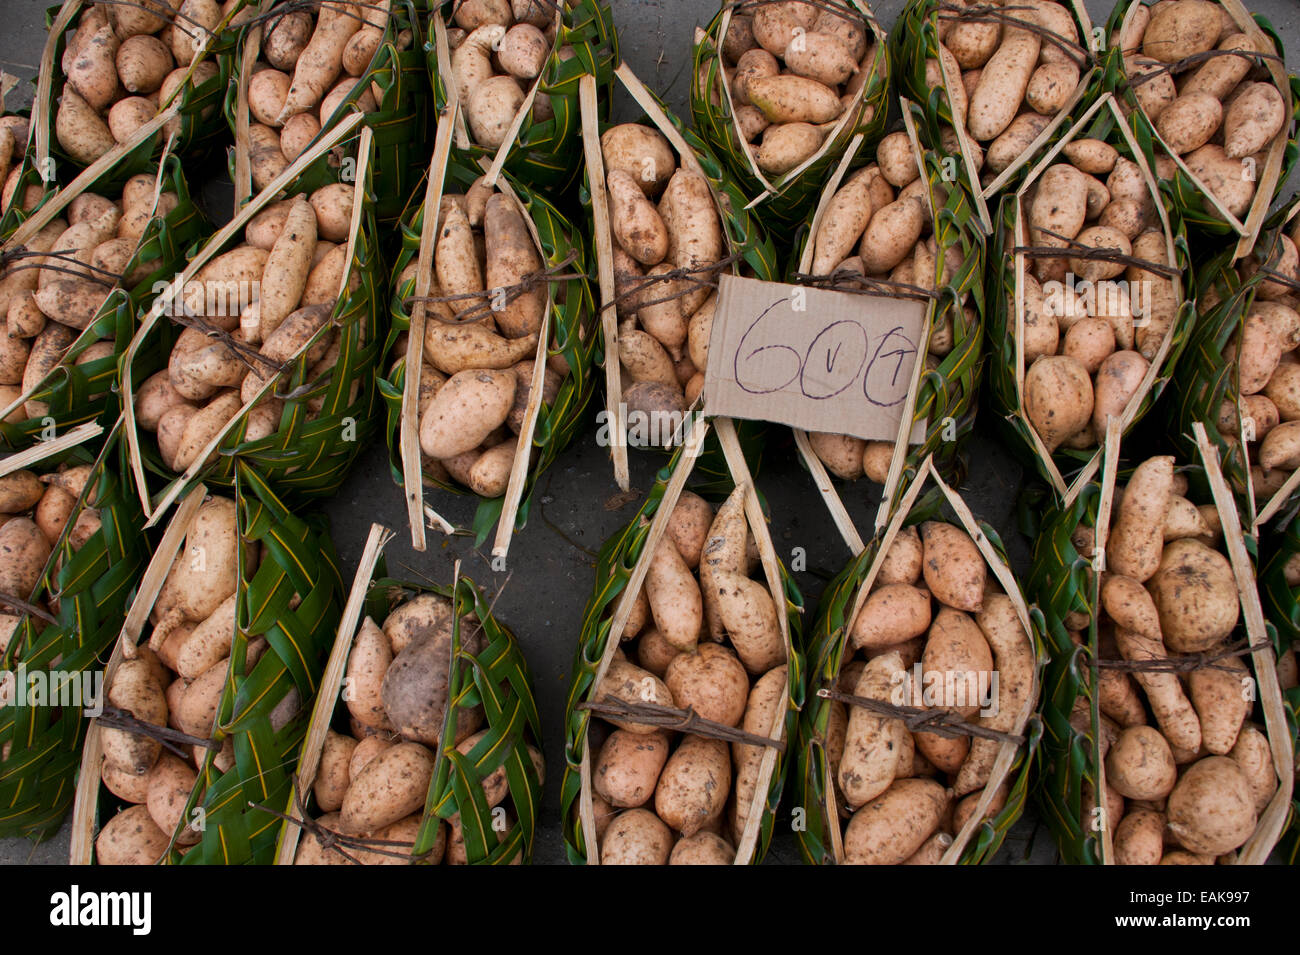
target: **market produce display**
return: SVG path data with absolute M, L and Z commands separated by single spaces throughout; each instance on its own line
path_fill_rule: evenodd
M 146 865 L 162 860 L 190 864 L 270 863 L 282 824 L 279 818 L 293 799 L 291 761 L 301 745 L 342 604 L 342 581 L 324 520 L 293 517 L 254 474 L 236 482 L 234 497 L 209 496 L 203 484 L 195 487 L 178 508 L 143 578 L 105 673 L 104 713 L 94 721 L 84 749 L 73 824 L 72 862 L 79 864 Z
M 1276 652 L 1267 639 L 1251 561 L 1242 539 L 1238 516 L 1203 427 L 1195 427 L 1200 460 L 1180 469 L 1171 454 L 1140 459 L 1128 474 L 1118 474 L 1118 430 L 1113 424 L 1107 435 L 1107 462 L 1100 478 L 1071 504 L 1048 510 L 1040 530 L 1029 587 L 1046 613 L 1053 658 L 1047 699 L 1043 803 L 1065 860 L 1078 863 L 1167 864 L 1263 863 L 1280 836 L 1290 808 L 1294 771 L 1294 742 L 1282 708 Z
M 226 49 L 236 28 L 253 16 L 254 5 L 248 0 L 186 0 L 177 4 L 155 0 L 144 3 L 85 3 L 81 0 L 68 0 L 52 12 L 33 115 L 52 114 L 53 141 L 42 129 L 35 146 L 46 180 L 55 178 L 48 157 L 53 153 L 77 167 L 89 166 L 107 155 L 128 152 L 147 141 L 153 152 L 170 140 L 170 149 L 188 155 L 220 124 L 220 109 L 229 67 L 215 52 Z
M 940 480 L 927 458 L 884 529 L 827 588 L 810 648 L 809 695 L 801 718 L 797 778 L 810 821 L 799 842 L 808 862 L 874 865 L 978 863 L 989 859 L 1024 807 L 1031 756 L 1040 732 L 1035 715 L 1040 687 L 1040 621 L 1027 605 L 995 533 L 976 522 L 963 501 Z M 933 480 L 954 520 L 915 507 L 924 484 Z
M 706 29 L 696 31 L 695 72 L 690 96 L 696 125 L 709 144 L 726 159 L 759 206 L 759 214 L 773 226 L 790 226 L 803 218 L 822 181 L 853 136 L 861 133 L 873 142 L 882 134 L 889 110 L 887 97 L 890 69 L 884 35 L 866 3 L 855 0 L 766 0 L 725 5 Z
M 627 447 L 673 448 L 684 440 L 686 416 L 699 405 L 717 301 L 716 276 L 723 272 L 773 280 L 776 271 L 773 248 L 744 206 L 744 192 L 699 139 L 687 131 L 624 65 L 615 72 L 616 87 L 627 92 L 646 116 L 643 122 L 601 126 L 597 121 L 592 84 L 583 99 L 586 161 L 584 201 L 588 203 L 598 267 L 605 360 L 606 412 L 616 484 L 628 489 Z
M 1247 527 L 1253 531 L 1291 509 L 1300 481 L 1293 443 L 1300 426 L 1300 403 L 1294 396 L 1300 381 L 1295 352 L 1300 336 L 1300 260 L 1295 240 L 1300 233 L 1300 204 L 1294 201 L 1266 224 L 1251 254 L 1237 260 L 1232 246 L 1211 260 L 1196 298 L 1199 314 L 1188 344 L 1188 354 L 1175 379 L 1176 400 L 1169 408 L 1170 421 L 1185 435 L 1196 421 L 1204 422 L 1208 434 L 1220 449 L 1224 473 L 1241 503 Z
M 1006 5 L 964 0 L 910 0 L 890 38 L 896 52 L 893 58 L 903 94 L 932 107 L 946 124 L 941 141 L 926 141 L 958 159 L 979 186 L 975 196 L 986 222 L 991 222 L 987 202 L 1011 184 L 1029 161 L 1059 130 L 1072 124 L 1075 111 L 1096 79 L 1097 60 L 1088 13 L 1081 0 L 1032 0 Z
M 563 787 L 567 847 L 571 862 L 603 865 L 742 864 L 761 861 L 770 839 L 786 766 L 784 756 L 802 694 L 802 675 L 794 628 L 801 600 L 772 548 L 764 515 L 730 419 L 717 419 L 720 440 L 736 487 L 717 507 L 685 488 L 710 426 L 696 423 L 671 468 L 628 529 L 605 545 L 578 652 L 568 712 L 567 763 Z
M 122 626 L 132 591 L 149 555 L 141 531 L 143 522 L 126 481 L 120 432 L 104 437 L 99 425 L 87 424 L 51 441 L 37 443 L 0 461 L 0 501 L 4 520 L 0 530 L 0 714 L 0 796 L 6 808 L 0 819 L 0 836 L 51 837 L 72 804 L 72 790 L 100 673 L 100 659 Z
M 458 570 L 450 588 L 402 583 L 383 576 L 381 550 L 393 532 L 374 524 L 353 587 L 300 760 L 297 789 L 302 796 L 289 824 L 277 852 L 277 862 L 296 865 L 399 864 L 518 864 L 530 861 L 545 771 L 529 671 L 513 635 L 493 617 L 486 596 Z M 302 815 L 302 805 L 314 810 L 310 817 Z
M 1015 194 L 1003 201 L 994 256 L 1001 265 L 992 301 L 991 337 L 1000 345 L 992 374 L 995 403 L 1017 441 L 1027 448 L 1037 469 L 1067 501 L 1095 474 L 1101 460 L 1100 437 L 1113 417 L 1126 433 L 1151 405 L 1169 379 L 1194 313 L 1187 284 L 1188 254 L 1179 219 L 1168 214 L 1152 173 L 1150 157 L 1127 127 L 1115 99 L 1104 96 L 1079 118 L 1072 130 L 1036 162 Z
M 1270 212 L 1296 159 L 1297 79 L 1287 72 L 1284 38 L 1241 0 L 1117 0 L 1096 28 L 1082 0 L 906 0 L 895 23 L 879 24 L 865 0 L 739 0 L 709 7 L 685 62 L 655 61 L 653 90 L 623 60 L 610 0 L 67 0 L 49 12 L 30 108 L 6 112 L 14 78 L 0 80 L 0 838 L 51 839 L 72 809 L 70 862 L 89 865 L 510 865 L 750 865 L 797 850 L 808 864 L 989 864 L 1018 842 L 1067 864 L 1260 865 L 1300 854 L 1296 761 L 1300 702 L 1300 198 Z M 348 593 L 327 514 L 370 508 L 364 551 L 343 527 Z M 513 540 L 541 523 L 564 540 L 565 571 Z M 986 428 L 1026 464 L 1020 474 L 972 442 L 981 388 Z M 343 485 L 355 463 L 385 458 L 394 487 Z M 1013 514 L 1022 550 L 975 515 Z M 629 447 L 660 453 L 657 475 L 630 466 Z M 581 626 L 551 610 L 587 590 Z M 693 125 L 664 105 L 675 76 Z M 544 649 L 574 652 L 567 681 Z
M 473 527 L 482 541 L 496 524 L 493 554 L 505 555 L 515 528 L 527 521 L 532 486 L 572 437 L 592 390 L 591 371 L 597 342 L 582 241 L 566 220 L 543 197 L 505 175 L 493 182 L 486 164 L 450 146 L 458 106 L 453 104 L 451 118 L 441 127 L 423 201 L 403 229 L 403 248 L 395 266 L 388 376 L 379 386 L 388 406 L 388 433 L 394 476 L 405 488 L 413 546 L 423 550 L 426 515 L 437 511 L 423 502 L 425 486 L 467 491 L 481 498 Z M 435 518 L 445 531 L 451 527 L 440 517 Z
M 955 481 L 962 467 L 958 447 L 973 425 L 975 391 L 983 342 L 985 246 L 969 181 L 954 182 L 944 171 L 942 158 L 933 150 L 922 150 L 917 126 L 942 122 L 915 104 L 903 100 L 905 127 L 886 136 L 875 149 L 876 161 L 848 173 L 865 140 L 855 140 L 825 190 L 802 241 L 795 279 L 813 286 L 917 299 L 926 302 L 924 358 L 917 362 L 899 435 L 895 441 L 868 441 L 845 434 L 796 432 L 796 440 L 842 535 L 854 552 L 864 546 L 827 474 L 850 482 L 863 477 L 883 487 L 882 502 L 895 501 L 926 457 L 936 456 L 947 479 Z
M 98 418 L 110 429 L 121 411 L 114 393 L 118 358 L 137 328 L 136 309 L 152 299 L 156 281 L 172 276 L 187 246 L 205 233 L 205 220 L 192 201 L 179 160 L 168 155 L 152 172 L 133 175 L 121 186 L 98 194 L 82 179 L 44 198 L 40 211 L 30 216 L 3 247 L 10 264 L 0 276 L 0 308 L 6 316 L 6 335 L 0 338 L 0 425 L 6 445 L 20 448 L 36 434 L 48 435 L 51 425 L 69 427 Z
M 1173 160 L 1173 168 L 1161 171 L 1161 180 L 1172 180 L 1174 203 L 1190 226 L 1214 235 L 1236 235 L 1238 257 L 1249 252 L 1296 154 L 1294 140 L 1295 83 L 1285 70 L 1280 42 L 1268 21 L 1252 16 L 1240 0 L 1174 0 L 1157 8 L 1129 0 L 1119 0 L 1110 20 L 1111 56 L 1106 80 Z
M 429 69 L 433 85 L 435 110 L 442 115 L 453 100 L 459 103 L 458 144 L 475 158 L 490 160 L 493 178 L 502 169 L 532 188 L 568 191 L 580 169 L 582 124 L 578 90 L 585 78 L 592 78 L 600 89 L 608 91 L 619 54 L 610 6 L 600 0 L 441 0 L 431 11 Z M 608 96 L 600 105 L 601 120 L 608 120 Z
M 289 0 L 258 13 L 240 32 L 235 71 L 224 105 L 237 145 L 231 156 L 231 172 L 239 202 L 264 189 L 349 110 L 362 113 L 375 138 L 376 217 L 381 220 L 396 218 L 416 184 L 419 164 L 428 144 L 424 119 L 426 104 L 421 24 L 425 11 L 421 0 L 384 0 L 370 5 L 328 1 L 315 10 Z
M 361 119 L 355 112 L 269 186 L 199 250 L 169 288 L 154 301 L 124 356 L 122 390 L 133 469 L 146 513 L 156 522 L 196 478 L 231 483 L 236 459 L 253 461 L 281 490 L 300 496 L 322 495 L 337 487 L 366 437 L 377 426 L 372 375 L 380 336 L 375 321 L 382 282 L 370 178 L 373 138 L 368 128 L 345 140 Z M 352 152 L 356 181 L 337 181 L 325 153 L 340 142 Z M 170 481 L 161 501 L 148 499 L 146 469 Z

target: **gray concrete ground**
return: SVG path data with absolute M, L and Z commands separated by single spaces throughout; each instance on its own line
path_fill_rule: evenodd
M 507 573 L 493 574 L 486 557 L 490 546 L 474 551 L 471 538 L 431 536 L 429 550 L 419 554 L 410 549 L 402 495 L 390 477 L 385 448 L 376 446 L 366 453 L 337 497 L 320 505 L 331 520 L 346 579 L 351 579 L 372 521 L 400 531 L 387 550 L 390 569 L 449 582 L 454 559 L 489 592 L 500 592 L 496 613 L 520 638 L 531 666 L 544 730 L 548 777 L 535 854 L 537 863 L 562 864 L 565 860 L 560 824 L 559 782 L 563 766 L 564 709 L 575 643 L 594 576 L 594 557 L 602 542 L 629 521 L 640 505 L 619 495 L 605 449 L 596 445 L 595 406 L 590 408 L 586 430 L 540 482 L 529 525 L 513 540 Z M 821 589 L 850 556 L 817 497 L 786 432 L 773 428 L 758 482 L 772 509 L 771 531 L 779 554 L 786 558 L 795 546 L 807 552 L 808 570 L 795 575 L 807 603 L 806 627 L 811 627 Z M 687 99 L 693 30 L 707 23 L 717 6 L 710 0 L 612 0 L 624 57 L 646 84 L 663 95 L 680 116 L 689 120 Z M 970 445 L 970 472 L 961 492 L 975 514 L 999 531 L 1017 568 L 1025 567 L 1029 543 L 1015 531 L 1014 506 L 1025 475 L 982 423 Z M 47 0 L 2 0 L 5 29 L 0 32 L 0 68 L 28 80 L 35 75 L 44 38 L 43 18 Z M 1046 829 L 1038 825 L 1031 807 L 1002 849 L 997 861 L 1005 863 L 1051 863 L 1057 856 Z M 22 840 L 0 840 L 0 864 L 57 864 L 67 860 L 68 826 L 56 837 L 36 848 Z M 1288 45 L 1300 38 L 1300 6 L 1293 0 L 1256 0 L 1252 8 L 1269 16 Z M 846 501 L 859 528 L 870 528 L 879 488 L 861 481 L 847 490 Z M 455 524 L 468 526 L 473 514 L 473 499 L 447 494 L 429 502 Z M 779 821 L 768 863 L 796 863 L 800 858 L 786 818 Z M 632 457 L 633 487 L 645 493 L 666 458 L 641 453 Z M 902 8 L 904 0 L 884 0 L 873 5 L 881 24 L 889 28 Z M 1090 15 L 1101 24 L 1109 14 L 1110 2 L 1086 0 Z M 8 101 L 11 109 L 25 102 L 22 86 Z

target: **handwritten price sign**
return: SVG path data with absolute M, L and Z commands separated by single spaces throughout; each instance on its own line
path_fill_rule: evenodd
M 923 302 L 793 286 L 722 274 L 710 341 L 704 393 L 707 414 L 777 422 L 806 430 L 847 434 L 869 440 L 896 440 L 901 423 L 907 395 L 915 374 L 926 309 Z M 911 439 L 920 440 L 922 429 L 917 428 Z

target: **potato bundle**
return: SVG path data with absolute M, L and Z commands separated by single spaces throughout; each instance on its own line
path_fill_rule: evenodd
M 1177 470 L 1172 455 L 1142 459 L 1121 486 L 1110 467 L 1084 501 L 1048 514 L 1036 545 L 1032 581 L 1048 614 L 1055 658 L 1050 720 L 1056 727 L 1048 798 L 1065 808 L 1051 815 L 1063 853 L 1072 861 L 1130 864 L 1262 864 L 1280 835 L 1289 808 L 1293 768 L 1292 744 L 1283 715 L 1274 653 L 1265 636 L 1250 564 L 1228 490 L 1212 461 L 1213 453 L 1201 429 L 1198 438 L 1215 504 L 1193 504 L 1187 475 Z M 1079 570 L 1068 586 L 1061 586 L 1063 561 Z
M 78 166 L 87 166 L 130 139 L 173 101 L 183 103 L 181 112 L 163 124 L 163 138 L 178 135 L 182 141 L 172 148 L 187 152 L 207 121 L 218 116 L 225 83 L 216 59 L 208 56 L 221 32 L 252 17 L 252 6 L 243 0 L 183 0 L 146 0 L 140 3 L 84 4 L 79 0 L 67 0 L 52 24 L 35 110 L 54 109 L 54 137 L 61 151 Z
M 681 440 L 683 416 L 702 391 L 716 298 L 715 285 L 720 271 L 768 280 L 777 279 L 774 249 L 755 218 L 748 213 L 745 194 L 698 137 L 687 131 L 624 64 L 614 75 L 645 115 L 645 121 L 600 128 L 594 113 L 584 114 L 586 177 L 582 199 L 588 206 L 600 268 L 601 318 L 605 352 L 606 407 L 604 413 L 617 484 L 628 489 L 627 447 L 668 447 Z M 727 483 L 725 471 L 711 451 L 712 469 Z
M 205 864 L 271 861 L 281 821 L 248 805 L 250 801 L 284 813 L 292 801 L 290 766 L 306 730 L 307 716 L 340 614 L 342 587 L 333 548 L 322 521 L 295 518 L 263 487 L 237 488 L 236 498 L 212 496 L 199 484 L 182 504 L 164 536 L 132 606 L 132 626 L 124 630 L 107 668 L 104 714 L 95 721 L 82 756 L 72 850 L 72 863 L 120 864 L 152 864 L 160 860 Z M 124 711 L 145 726 L 121 725 L 117 711 Z
M 48 430 L 50 420 L 64 428 L 102 416 L 109 421 L 118 415 L 113 393 L 117 359 L 136 327 L 135 308 L 152 296 L 154 281 L 171 275 L 186 247 L 204 234 L 206 223 L 190 199 L 179 160 L 169 156 L 156 171 L 131 176 L 118 188 L 106 179 L 102 193 L 72 185 L 47 197 L 47 205 L 26 220 L 5 246 L 14 255 L 0 275 L 0 310 L 5 316 L 7 334 L 0 336 L 0 424 L 6 444 L 21 446 L 31 435 Z
M 1061 494 L 1068 496 L 1093 474 L 1099 461 L 1099 442 L 1111 417 L 1126 431 L 1147 409 L 1171 372 L 1192 313 L 1181 280 L 1187 260 L 1178 220 L 1168 218 L 1145 157 L 1124 125 L 1114 98 L 1104 97 L 1079 119 L 1071 133 L 1035 165 L 1016 194 L 1005 199 L 1000 215 L 1001 294 L 994 293 L 992 335 L 1001 352 L 992 367 L 998 409 L 1009 419 L 1017 442 L 1030 448 L 1036 466 Z M 1082 470 L 1078 483 L 1066 488 L 1075 470 Z
M 761 524 L 750 523 L 762 513 L 751 483 L 742 477 L 717 510 L 703 498 L 681 487 L 703 440 L 703 425 L 697 425 L 666 489 L 661 483 L 630 527 L 602 550 L 601 572 L 630 577 L 600 585 L 588 611 L 570 700 L 565 797 L 566 836 L 571 861 L 605 865 L 742 864 L 760 861 L 766 850 L 783 781 L 782 754 L 798 704 L 800 664 L 789 635 L 794 611 L 786 596 L 787 579 Z M 717 422 L 728 462 L 743 462 L 730 420 Z
M 361 623 L 351 616 L 341 628 L 299 767 L 299 784 L 312 814 L 303 827 L 288 825 L 277 854 L 278 862 L 297 865 L 400 864 L 517 864 L 529 862 L 545 771 L 528 669 L 514 637 L 492 616 L 486 598 L 470 580 L 459 576 L 451 588 L 415 586 L 388 579 L 364 558 L 352 590 Z M 375 554 L 392 533 L 374 525 L 367 554 Z M 476 690 L 484 702 L 471 704 L 465 695 Z
M 1284 154 L 1292 135 L 1294 106 L 1289 80 L 1280 56 L 1283 51 L 1277 38 L 1266 34 L 1238 0 L 1172 0 L 1152 8 L 1137 2 L 1119 3 L 1111 17 L 1110 30 L 1121 78 L 1116 90 L 1130 109 L 1136 109 L 1177 165 L 1160 177 L 1176 180 L 1175 203 L 1190 225 L 1215 234 L 1240 234 L 1239 256 L 1249 250 L 1283 179 Z
M 824 688 L 804 710 L 800 750 L 810 823 L 800 839 L 809 861 L 872 865 L 929 864 L 982 861 L 992 855 L 1022 808 L 1036 728 L 1028 726 L 1039 697 L 1037 631 L 997 540 L 943 484 L 939 487 L 959 517 L 953 522 L 937 517 L 917 525 L 904 523 L 932 469 L 928 458 L 902 500 L 885 534 L 861 553 L 828 590 L 811 656 L 816 677 Z M 984 736 L 942 730 L 945 725 L 976 727 Z
M 148 557 L 142 517 L 122 478 L 121 455 L 116 433 L 99 447 L 100 426 L 87 424 L 0 462 L 0 518 L 0 594 L 35 606 L 31 612 L 6 604 L 0 616 L 0 796 L 6 807 L 0 837 L 48 838 L 57 832 L 70 805 L 79 749 L 95 704 L 101 655 L 108 649 L 122 625 L 132 591 Z
M 608 89 L 617 49 L 610 6 L 601 0 L 462 0 L 442 1 L 432 15 L 434 41 L 428 63 L 434 86 L 434 107 L 441 113 L 455 97 L 463 110 L 459 143 L 473 156 L 500 163 L 512 176 L 531 187 L 564 191 L 573 181 L 581 162 L 578 87 L 584 76 L 594 77 L 599 88 Z M 601 117 L 608 118 L 609 99 L 601 96 Z
M 395 476 L 406 488 L 417 549 L 423 549 L 423 486 L 437 486 L 475 494 L 481 499 L 475 525 L 484 534 L 497 523 L 497 547 L 506 547 L 517 521 L 525 521 L 533 483 L 572 439 L 592 389 L 590 375 L 597 339 L 592 326 L 594 311 L 582 270 L 582 247 L 568 222 L 540 195 L 505 175 L 490 187 L 480 166 L 459 150 L 448 162 L 448 153 L 435 153 L 425 200 L 403 230 L 404 244 L 394 269 L 391 331 L 385 348 L 390 362 L 388 378 L 379 385 L 389 409 L 389 444 Z
M 616 355 L 624 372 L 622 397 L 629 414 L 679 420 L 702 392 L 710 333 L 718 295 L 705 286 L 715 273 L 709 268 L 727 255 L 727 244 L 712 187 L 701 171 L 680 164 L 666 136 L 648 125 L 630 123 L 610 127 L 601 136 L 600 146 L 605 172 L 619 326 Z M 673 278 L 681 269 L 689 278 Z
M 831 288 L 871 288 L 880 294 L 925 297 L 927 305 L 925 372 L 938 372 L 939 383 L 924 375 L 915 400 L 916 418 L 906 422 L 899 440 L 911 442 L 917 418 L 926 424 L 922 444 L 908 452 L 913 465 L 930 454 L 941 454 L 946 471 L 956 467 L 957 443 L 970 430 L 982 334 L 984 246 L 967 182 L 945 183 L 934 151 L 924 154 L 924 170 L 918 164 L 919 149 L 910 124 L 907 130 L 890 133 L 876 146 L 876 161 L 842 177 L 833 177 L 813 218 L 799 258 L 798 280 L 832 278 Z M 809 433 L 809 446 L 833 476 L 852 481 L 864 475 L 876 484 L 887 485 L 895 442 L 867 441 L 843 434 Z M 927 122 L 922 110 L 905 101 L 909 122 Z M 841 166 L 842 173 L 854 157 L 848 154 Z
M 1025 0 L 1003 6 L 981 0 L 910 0 L 892 36 L 905 94 L 921 103 L 932 103 L 943 120 L 959 129 L 960 137 L 945 138 L 944 150 L 971 167 L 972 179 L 982 183 L 980 201 L 999 191 L 1068 117 L 1092 78 L 1096 62 L 1083 44 L 1091 42 L 1091 25 L 1083 3 L 1076 0 Z
M 411 0 L 383 0 L 361 3 L 327 0 L 316 11 L 291 2 L 272 7 L 246 28 L 241 38 L 238 73 L 225 105 L 237 139 L 231 169 L 238 194 L 247 195 L 261 191 L 314 144 L 321 131 L 348 108 L 364 114 L 379 138 L 376 176 L 379 219 L 393 218 L 409 197 L 424 144 L 424 70 L 417 14 Z
M 1300 254 L 1296 253 L 1300 231 L 1300 203 L 1294 203 L 1267 224 L 1252 253 L 1235 262 L 1235 246 L 1208 262 L 1205 282 L 1196 301 L 1200 314 L 1188 342 L 1187 355 L 1174 380 L 1179 399 L 1170 409 L 1176 432 L 1187 444 L 1193 422 L 1202 421 L 1222 453 L 1224 472 L 1241 502 L 1241 511 L 1254 531 L 1293 502 L 1300 479 L 1300 357 L 1294 352 L 1300 341 Z
M 753 3 L 726 4 L 706 30 L 696 30 L 695 79 L 691 93 L 695 123 L 713 147 L 726 157 L 750 192 L 764 192 L 761 213 L 776 223 L 792 226 L 806 215 L 806 203 L 816 195 L 841 150 L 857 132 L 873 140 L 882 132 L 888 109 L 886 98 L 889 68 L 883 35 L 865 3 L 854 0 L 765 0 Z
M 130 404 L 128 424 L 139 482 L 145 466 L 169 479 L 181 473 L 162 502 L 144 505 L 156 519 L 200 471 L 210 480 L 230 482 L 235 457 L 255 465 L 270 482 L 301 495 L 325 494 L 337 487 L 373 424 L 374 395 L 368 378 L 379 343 L 375 323 L 379 263 L 369 173 L 371 133 L 362 128 L 354 181 L 333 181 L 323 154 L 360 122 L 355 115 L 316 144 L 323 157 L 280 193 L 263 192 L 202 248 L 168 290 L 156 300 L 124 356 L 124 400 Z

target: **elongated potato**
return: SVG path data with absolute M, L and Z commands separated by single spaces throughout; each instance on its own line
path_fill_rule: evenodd
M 906 742 L 910 734 L 901 719 L 881 716 L 857 706 L 850 708 L 842 758 L 839 762 L 838 781 L 850 809 L 860 807 L 884 793 L 904 771 L 903 759 L 910 756 Z M 902 702 L 899 690 L 906 676 L 900 655 L 895 650 L 869 660 L 855 686 L 852 695 L 897 705 Z
M 849 864 L 888 865 L 900 864 L 914 854 L 938 828 L 949 799 L 940 783 L 925 779 L 900 779 L 874 800 L 865 805 L 854 814 L 844 832 L 845 861 Z

